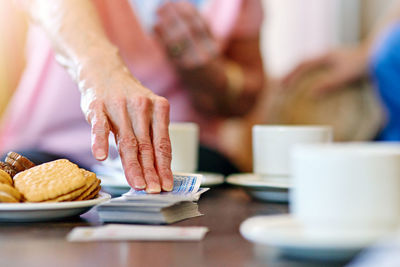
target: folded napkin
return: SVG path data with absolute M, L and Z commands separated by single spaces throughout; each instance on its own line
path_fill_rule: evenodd
M 125 224 L 110 224 L 105 226 L 95 227 L 75 227 L 67 236 L 67 240 L 71 242 L 109 241 L 125 240 L 144 241 L 197 241 L 202 240 L 208 231 L 208 227 L 183 227 L 161 226 L 123 225 Z

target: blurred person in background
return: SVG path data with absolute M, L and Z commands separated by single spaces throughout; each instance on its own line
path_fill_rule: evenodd
M 150 192 L 172 189 L 172 174 L 170 169 L 171 151 L 168 130 L 169 121 L 191 121 L 199 124 L 201 144 L 199 170 L 228 174 L 237 171 L 234 165 L 218 151 L 217 135 L 220 123 L 228 117 L 243 115 L 251 108 L 263 86 L 264 76 L 259 48 L 259 35 L 262 18 L 262 8 L 259 0 L 214 0 L 178 1 L 148 0 L 144 1 L 70 0 L 37 0 L 33 1 L 20 1 L 34 23 L 30 26 L 27 45 L 27 64 L 19 85 L 3 118 L 0 134 L 0 150 L 3 154 L 12 149 L 25 155 L 38 163 L 65 157 L 88 168 L 98 160 L 105 160 L 108 155 L 108 134 L 113 132 L 129 185 L 137 189 L 145 188 Z
M 313 91 L 316 98 L 321 97 L 329 97 L 329 94 L 341 89 L 354 82 L 366 77 L 370 77 L 377 89 L 381 101 L 386 113 L 386 121 L 384 126 L 376 138 L 377 141 L 400 141 L 400 1 L 396 1 L 395 5 L 379 22 L 367 38 L 358 45 L 351 47 L 340 47 L 313 59 L 304 61 L 283 79 L 283 83 L 284 87 L 289 87 L 314 71 L 323 69 L 327 71 L 325 77 L 314 82 L 310 91 Z

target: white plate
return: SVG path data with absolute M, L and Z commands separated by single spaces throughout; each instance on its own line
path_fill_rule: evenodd
M 349 260 L 364 248 L 374 243 L 382 234 L 381 232 L 371 232 L 355 233 L 354 231 L 341 235 L 336 234 L 316 235 L 309 235 L 304 229 L 301 224 L 290 215 L 277 215 L 275 216 L 261 216 L 250 218 L 245 221 L 241 224 L 240 231 L 243 236 L 250 241 L 261 244 L 267 245 L 278 249 L 284 255 L 300 258 L 318 260 Z
M 249 173 L 243 173 L 241 174 L 234 174 L 227 177 L 227 183 L 233 185 L 241 187 L 245 189 L 251 196 L 260 200 L 266 201 L 283 202 L 288 202 L 288 191 L 291 187 L 291 183 L 289 178 L 285 177 L 273 176 L 262 176 L 257 174 Z
M 110 195 L 106 193 L 100 192 L 97 198 L 91 200 L 50 203 L 0 203 L 0 222 L 33 222 L 57 220 L 80 215 L 88 211 L 94 206 L 111 199 Z

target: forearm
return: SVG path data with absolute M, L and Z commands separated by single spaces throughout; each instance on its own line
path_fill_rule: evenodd
M 122 61 L 119 56 L 117 48 L 109 41 L 103 29 L 95 8 L 91 0 L 33 0 L 26 2 L 26 8 L 32 20 L 43 28 L 52 42 L 56 55 L 57 60 L 66 67 L 68 71 L 77 82 L 80 82 L 89 76 L 94 76 L 101 65 L 102 72 L 109 70 L 110 71 L 123 65 Z M 86 86 L 80 86 L 83 91 Z
M 26 7 L 33 20 L 43 28 L 52 41 L 57 58 L 61 64 L 65 65 L 79 85 L 81 92 L 81 107 L 86 119 L 91 125 L 92 153 L 97 160 L 104 160 L 108 157 L 109 139 L 109 133 L 113 132 L 128 183 L 135 189 L 140 190 L 146 189 L 150 193 L 157 193 L 162 190 L 171 192 L 173 185 L 173 176 L 170 168 L 171 158 L 171 148 L 168 134 L 169 114 L 169 104 L 167 100 L 156 95 L 133 78 L 120 57 L 116 48 L 107 38 L 95 8 L 90 0 L 27 0 Z

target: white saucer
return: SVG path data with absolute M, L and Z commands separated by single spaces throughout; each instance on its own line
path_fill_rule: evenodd
M 127 182 L 124 175 L 122 175 L 118 174 L 118 176 L 116 175 L 112 176 L 104 175 L 98 175 L 98 177 L 101 181 L 101 185 L 103 190 L 109 193 L 113 196 L 119 196 L 123 194 L 128 192 L 131 188 Z
M 291 187 L 291 183 L 289 178 L 280 176 L 262 176 L 257 174 L 251 173 L 244 173 L 240 174 L 234 174 L 227 177 L 227 183 L 233 185 L 241 187 L 245 189 L 249 194 L 255 198 L 265 201 L 284 202 L 288 202 L 288 191 Z
M 225 178 L 223 174 L 206 172 L 200 172 L 203 176 L 201 184 L 202 187 L 211 187 L 223 184 L 224 182 L 224 178 Z
M 80 215 L 88 211 L 93 207 L 110 199 L 110 195 L 106 193 L 100 192 L 97 198 L 91 200 L 50 203 L 0 203 L 0 222 L 33 222 L 58 220 Z
M 243 236 L 250 241 L 261 244 L 267 245 L 276 248 L 284 255 L 300 258 L 318 260 L 349 260 L 364 248 L 372 244 L 382 236 L 382 232 L 375 232 L 371 231 L 359 233 L 353 231 L 340 235 L 331 232 L 326 235 L 310 235 L 306 233 L 302 225 L 290 215 L 277 215 L 275 216 L 259 216 L 247 219 L 241 224 L 240 231 Z

